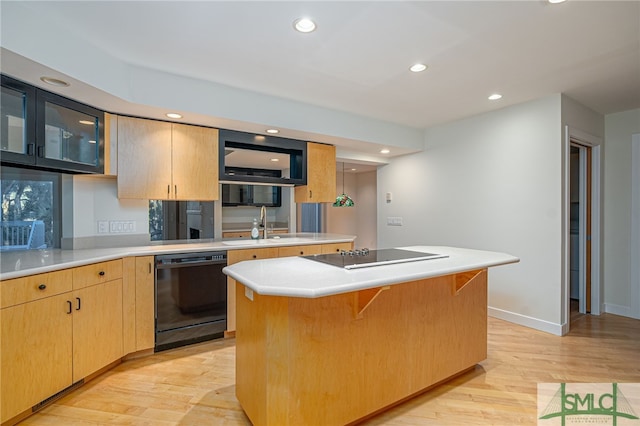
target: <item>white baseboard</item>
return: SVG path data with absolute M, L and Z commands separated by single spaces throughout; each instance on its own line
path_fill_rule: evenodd
M 627 306 L 623 306 L 609 303 L 605 303 L 604 310 L 607 313 L 623 316 L 631 318 L 637 318 L 633 314 L 631 307 Z
M 513 323 L 549 333 L 560 336 L 567 332 L 562 324 L 557 324 L 531 317 L 492 307 L 488 307 L 488 315 L 492 317 L 508 321 Z

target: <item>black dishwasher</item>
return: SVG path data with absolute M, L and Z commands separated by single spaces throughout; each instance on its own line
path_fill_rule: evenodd
M 227 280 L 222 271 L 227 262 L 226 251 L 186 253 L 155 256 L 155 352 L 221 337 L 226 329 L 227 307 Z

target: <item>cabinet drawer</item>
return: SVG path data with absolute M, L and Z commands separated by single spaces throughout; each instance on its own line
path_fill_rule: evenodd
M 232 250 L 228 251 L 227 256 L 227 261 L 228 265 L 242 261 L 247 260 L 263 259 L 272 258 L 278 257 L 278 247 L 269 247 L 271 248 L 248 249 L 236 250 Z
M 302 246 L 279 247 L 279 257 L 302 256 L 317 254 L 321 253 L 321 245 L 306 245 Z
M 3 308 L 67 292 L 72 290 L 72 269 L 63 270 L 35 275 L 3 281 L 0 285 L 0 297 L 1 303 L 0 307 Z
M 98 263 L 75 268 L 73 270 L 73 289 L 78 289 L 97 284 L 117 279 L 122 278 L 122 272 L 123 268 L 121 259 L 111 261 Z
M 223 238 L 249 238 L 250 236 L 250 230 L 246 230 L 248 231 L 238 232 L 231 231 L 227 232 L 223 232 L 222 235 Z
M 327 254 L 338 253 L 342 250 L 348 251 L 353 249 L 353 243 L 349 242 L 347 243 L 341 243 L 325 244 L 321 246 L 322 248 L 322 254 Z

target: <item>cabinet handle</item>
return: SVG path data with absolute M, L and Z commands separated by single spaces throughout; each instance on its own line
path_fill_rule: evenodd
M 312 190 L 309 190 L 309 198 L 312 198 Z
M 68 309 L 67 314 L 71 314 L 72 312 L 72 302 L 68 300 L 67 302 L 68 304 Z
M 148 269 L 150 275 L 152 272 L 152 266 L 150 261 L 148 264 Z
M 100 276 L 104 276 L 105 274 L 105 272 L 103 271 L 99 271 L 98 275 Z
M 44 290 L 46 289 L 46 285 L 44 284 L 40 284 L 38 287 L 39 290 Z
M 79 311 L 81 308 L 81 299 L 78 297 L 76 297 L 77 305 L 76 311 Z
M 38 146 L 37 149 L 37 156 L 41 158 L 44 158 L 45 154 L 45 147 L 43 146 Z
M 27 149 L 26 154 L 30 156 L 34 155 L 34 152 L 35 144 L 31 143 L 29 144 L 27 144 Z
M 167 185 L 167 194 L 170 195 L 170 185 Z
M 174 192 L 176 199 L 177 197 L 177 185 L 175 185 L 174 188 L 175 188 Z

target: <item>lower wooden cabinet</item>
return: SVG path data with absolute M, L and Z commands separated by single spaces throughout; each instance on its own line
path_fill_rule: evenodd
M 108 274 L 112 281 L 94 283 L 105 276 L 105 268 L 96 268 L 96 278 L 83 279 L 72 286 L 78 290 L 62 292 L 35 300 L 16 300 L 16 304 L 0 310 L 0 378 L 0 422 L 4 423 L 82 379 L 100 370 L 123 356 L 123 324 L 122 279 L 117 272 Z M 41 274 L 42 284 L 49 288 L 70 288 L 70 285 L 54 285 L 55 281 L 68 280 L 72 275 L 55 273 Z M 1 283 L 12 285 L 32 285 L 33 277 L 26 277 Z M 90 276 L 83 267 L 73 269 L 82 276 Z M 104 262 L 110 266 L 114 266 L 113 262 Z
M 146 256 L 135 258 L 135 315 L 136 351 L 144 350 L 154 348 L 155 344 L 155 295 L 154 256 Z
M 72 384 L 73 336 L 72 338 L 73 320 L 68 303 L 71 298 L 71 293 L 66 293 L 6 308 L 0 311 L 1 333 L 1 389 L 0 422 L 4 422 L 14 417 L 38 403 Z
M 118 360 L 124 355 L 123 350 L 122 286 L 122 278 L 104 284 L 87 287 L 73 293 L 73 379 L 74 383 L 92 374 L 113 362 Z

